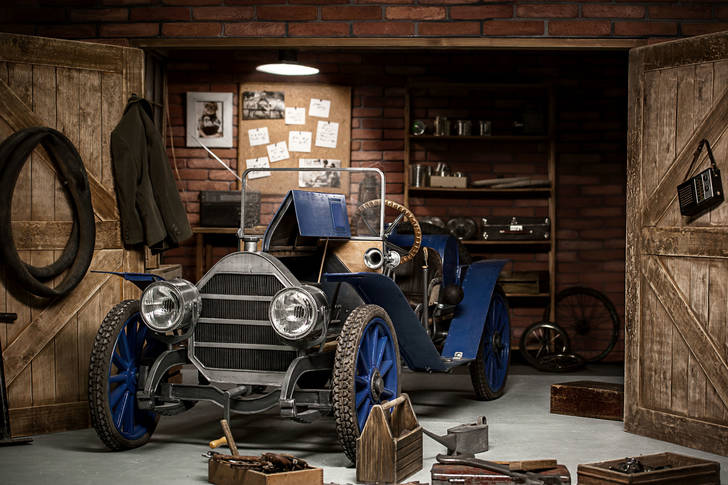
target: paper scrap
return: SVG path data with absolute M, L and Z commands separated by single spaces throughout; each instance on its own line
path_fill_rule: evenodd
M 271 163 L 281 161 L 289 158 L 289 153 L 287 149 L 285 140 L 274 144 L 267 145 L 267 150 L 269 157 Z
M 304 107 L 285 107 L 285 125 L 305 125 L 305 113 L 306 111 Z
M 312 132 L 306 131 L 289 131 L 289 141 L 288 145 L 291 152 L 311 152 Z
M 253 168 L 270 168 L 269 162 L 267 157 L 258 157 L 260 158 L 246 159 L 246 168 L 250 169 Z M 271 171 L 255 171 L 249 173 L 247 177 L 249 179 L 254 179 L 258 178 L 271 176 Z
M 310 102 L 309 111 L 309 116 L 314 117 L 328 118 L 329 116 L 331 101 L 321 99 L 311 98 Z
M 336 148 L 337 144 L 337 140 L 339 123 L 335 122 L 318 121 L 317 128 L 315 146 L 329 148 Z
M 270 143 L 268 131 L 268 127 L 260 127 L 262 128 L 249 129 L 248 133 L 250 144 L 250 146 L 254 146 L 265 145 Z

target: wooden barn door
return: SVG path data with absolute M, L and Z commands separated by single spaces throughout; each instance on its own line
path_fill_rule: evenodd
M 143 53 L 136 49 L 34 37 L 0 34 L 0 142 L 16 131 L 29 126 L 49 126 L 62 132 L 76 145 L 88 173 L 96 222 L 96 244 L 90 270 L 125 271 L 143 271 L 143 263 L 139 251 L 125 251 L 121 243 L 118 212 L 115 199 L 109 148 L 110 133 L 121 117 L 126 100 L 131 93 L 143 93 Z M 18 313 L 15 324 L 0 324 L 13 434 L 28 434 L 88 427 L 87 377 L 90 348 L 101 321 L 111 306 L 122 299 L 136 296 L 136 290 L 116 277 L 89 272 L 71 294 L 49 304 L 30 295 L 14 284 L 12 275 L 3 268 L 0 280 L 0 311 Z M 12 223 L 16 244 L 24 261 L 42 266 L 55 260 L 65 245 L 73 216 L 64 191 L 43 151 L 38 148 L 26 163 L 14 191 L 12 209 Z
M 626 313 L 625 430 L 724 455 L 728 453 L 728 201 L 696 220 L 680 216 L 676 187 L 684 178 L 700 140 L 704 138 L 711 143 L 723 180 L 723 188 L 728 186 L 728 32 L 635 49 L 630 54 L 628 163 Z M 691 175 L 708 168 L 708 158 L 704 149 Z

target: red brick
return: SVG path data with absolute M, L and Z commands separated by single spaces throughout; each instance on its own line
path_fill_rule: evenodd
M 387 0 L 386 4 L 414 4 L 416 0 Z M 381 4 L 383 0 L 355 0 L 355 3 L 362 4 L 362 3 L 367 4 Z
M 671 22 L 615 22 L 614 29 L 614 33 L 618 36 L 634 36 L 657 35 L 674 35 L 678 33 L 677 27 L 677 23 Z
M 220 0 L 162 0 L 162 3 L 169 5 L 179 5 L 192 6 L 215 5 L 222 5 L 224 1 Z M 232 3 L 231 1 L 226 1 L 225 4 Z
M 208 170 L 200 169 L 180 169 L 179 172 L 180 177 L 184 180 L 208 180 Z
M 359 36 L 409 36 L 414 34 L 414 23 L 410 22 L 362 22 L 353 24 L 353 34 Z
M 589 17 L 614 18 L 643 18 L 645 14 L 645 7 L 639 6 L 620 5 L 598 4 L 586 4 L 582 6 L 582 17 Z
M 277 37 L 285 35 L 285 23 L 257 22 L 245 22 L 243 23 L 225 23 L 224 28 L 226 36 L 239 37 L 244 37 L 248 36 L 255 37 Z
M 71 25 L 60 25 L 44 26 L 42 25 L 37 27 L 37 35 L 49 37 L 76 39 L 88 37 L 96 37 L 96 26 L 87 24 L 75 24 Z
M 130 14 L 130 19 L 133 21 L 138 21 L 161 20 L 165 21 L 186 20 L 190 20 L 190 9 L 183 7 L 143 7 L 139 8 L 132 8 Z
M 361 107 L 352 109 L 352 117 L 381 117 L 383 110 L 380 108 L 370 108 Z
M 351 153 L 351 160 L 358 161 L 363 161 L 382 160 L 382 152 L 372 151 L 355 151 Z
M 386 7 L 385 18 L 392 20 L 441 20 L 446 18 L 446 9 L 443 7 L 404 7 L 399 6 L 395 7 Z
M 121 6 L 145 5 L 156 3 L 156 0 L 102 0 L 101 5 Z M 94 5 L 96 5 L 96 2 L 88 2 Z
M 179 22 L 177 23 L 165 23 L 162 27 L 162 35 L 173 37 L 209 37 L 218 36 L 221 34 L 222 26 L 220 23 L 204 22 Z
M 550 21 L 548 29 L 550 35 L 561 36 L 608 36 L 611 31 L 611 23 L 607 20 L 584 20 L 582 21 Z
M 486 3 L 479 0 L 418 0 L 420 5 L 434 4 L 441 5 L 448 5 L 455 4 L 460 5 L 464 4 L 481 3 Z M 387 2 L 390 3 L 392 2 Z
M 159 24 L 155 23 L 142 23 L 126 24 L 117 23 L 113 24 L 102 24 L 99 28 L 99 37 L 146 37 L 157 36 L 159 33 Z
M 238 5 L 251 5 L 251 6 L 267 4 L 280 4 L 282 0 L 225 0 L 225 6 Z M 295 2 L 290 2 L 293 3 Z
M 723 6 L 721 7 L 716 7 L 715 13 L 715 17 L 713 18 L 719 19 L 723 19 L 728 18 L 728 6 Z
M 303 37 L 307 36 L 312 37 L 337 37 L 348 36 L 350 31 L 350 26 L 348 23 L 332 22 L 311 22 L 307 23 L 289 23 L 288 28 L 288 35 L 294 37 Z
M 106 22 L 120 22 L 128 20 L 129 16 L 129 10 L 121 8 L 102 8 L 100 9 L 74 9 L 70 11 L 70 20 L 73 22 L 91 22 L 95 21 Z
M 352 130 L 351 139 L 380 139 L 382 134 L 382 130 L 375 130 L 371 129 L 367 130 L 361 129 Z
M 222 190 L 229 190 L 230 186 L 229 182 L 217 181 L 190 181 L 186 182 L 187 190 L 193 191 Z
M 211 170 L 209 173 L 209 180 L 216 180 L 229 181 L 231 182 L 237 180 L 233 174 L 226 170 L 223 169 L 219 170 Z
M 505 36 L 514 35 L 512 36 L 529 35 L 544 35 L 544 22 L 540 21 L 516 21 L 495 20 L 491 21 L 487 21 L 483 23 L 483 35 Z
M 481 27 L 479 22 L 436 22 L 434 23 L 427 22 L 418 24 L 418 34 L 426 36 L 456 36 L 479 35 L 481 31 Z
M 317 17 L 317 7 L 299 6 L 262 6 L 257 8 L 257 18 L 260 20 L 315 20 Z
M 722 22 L 718 23 L 681 23 L 681 30 L 683 34 L 688 36 L 705 34 L 724 31 L 728 29 L 728 22 Z
M 365 141 L 361 142 L 361 150 L 395 150 L 403 148 L 404 142 L 395 140 L 387 141 L 371 140 L 373 141 Z
M 321 18 L 324 20 L 375 20 L 382 19 L 382 8 L 378 6 L 336 6 L 334 7 L 323 7 L 321 11 Z
M 254 7 L 199 7 L 192 10 L 192 17 L 197 20 L 248 20 L 253 18 L 254 14 Z
M 455 20 L 460 19 L 480 19 L 478 20 L 502 17 L 503 18 L 508 18 L 513 16 L 513 7 L 509 5 L 489 5 L 485 6 L 458 6 L 450 7 L 450 18 Z
M 56 22 L 64 20 L 65 10 L 61 8 L 18 7 L 4 8 L 0 9 L 0 14 L 4 22 L 13 23 L 35 23 Z
M 703 5 L 679 6 L 670 6 L 666 5 L 656 6 L 650 6 L 648 9 L 648 16 L 653 19 L 701 19 L 712 18 L 712 5 Z
M 578 16 L 578 4 L 527 4 L 527 5 L 518 5 L 516 12 L 516 17 L 556 18 L 569 18 Z

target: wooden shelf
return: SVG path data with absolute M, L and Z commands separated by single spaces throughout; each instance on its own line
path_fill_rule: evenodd
M 547 240 L 539 241 L 531 240 L 461 240 L 461 242 L 466 245 L 520 245 L 524 246 L 533 245 L 539 245 L 543 246 L 547 245 L 551 245 L 552 241 L 551 239 Z
M 494 188 L 480 187 L 458 188 L 426 187 L 419 187 L 409 186 L 409 193 L 426 193 L 437 194 L 437 193 L 450 195 L 455 194 L 488 195 L 486 194 L 499 195 L 516 195 L 520 196 L 529 195 L 537 195 L 550 196 L 552 193 L 552 187 L 535 187 L 513 188 Z
M 509 298 L 548 298 L 550 297 L 550 293 L 546 292 L 548 293 L 506 293 L 506 297 Z
M 523 142 L 532 141 L 530 142 L 545 141 L 549 140 L 547 135 L 487 135 L 483 136 L 477 135 L 462 136 L 454 135 L 445 135 L 441 136 L 435 135 L 411 135 L 410 133 L 409 138 L 414 141 L 419 140 L 471 140 L 495 142 L 508 142 L 512 141 Z

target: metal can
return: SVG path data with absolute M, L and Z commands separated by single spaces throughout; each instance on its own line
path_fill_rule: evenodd
M 456 120 L 456 132 L 458 136 L 470 136 L 472 133 L 472 122 L 469 120 Z
M 437 116 L 435 120 L 435 130 L 434 134 L 438 136 L 446 136 L 450 134 L 450 122 L 447 117 L 441 116 Z
M 492 122 L 489 120 L 480 120 L 478 123 L 479 128 L 478 133 L 481 136 L 488 136 L 492 135 Z

